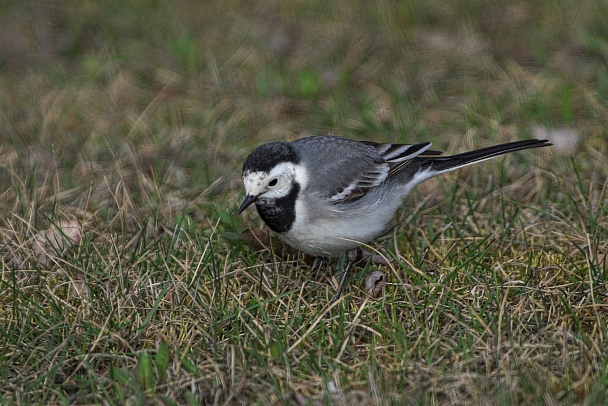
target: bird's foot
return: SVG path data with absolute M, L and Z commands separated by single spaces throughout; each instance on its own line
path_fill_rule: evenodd
M 329 260 L 325 257 L 316 257 L 311 267 L 311 272 L 315 275 L 315 279 L 317 282 L 322 280 L 326 278 Z
M 347 252 L 346 257 L 346 264 L 344 268 L 344 271 L 339 284 L 336 292 L 333 298 L 331 299 L 330 304 L 335 303 L 341 296 L 343 290 L 347 282 L 349 274 L 354 264 L 361 256 L 361 248 L 357 248 Z

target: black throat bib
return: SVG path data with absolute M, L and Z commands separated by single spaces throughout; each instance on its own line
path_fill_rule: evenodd
M 271 230 L 277 233 L 284 233 L 290 230 L 296 218 L 295 207 L 295 203 L 300 191 L 300 185 L 296 182 L 294 182 L 289 194 L 281 198 L 275 199 L 271 205 L 262 205 L 256 204 L 256 208 L 261 218 Z

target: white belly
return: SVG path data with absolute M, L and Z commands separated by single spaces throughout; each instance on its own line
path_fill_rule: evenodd
M 376 205 L 369 205 L 363 212 L 357 211 L 337 211 L 314 216 L 303 209 L 302 205 L 299 201 L 296 205 L 296 219 L 290 231 L 278 235 L 282 240 L 289 245 L 299 250 L 314 256 L 327 257 L 334 257 L 357 247 L 362 243 L 368 243 L 383 233 L 395 210 L 387 207 L 377 210 Z

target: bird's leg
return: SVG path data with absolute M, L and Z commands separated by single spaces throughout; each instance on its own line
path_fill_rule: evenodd
M 316 273 L 317 277 L 316 276 L 317 281 L 322 277 L 326 276 L 328 263 L 328 258 L 324 257 L 316 257 L 311 267 L 311 272 Z
M 331 298 L 330 305 L 337 301 L 340 297 L 344 287 L 345 286 L 350 272 L 354 264 L 357 260 L 359 256 L 359 248 L 347 252 L 346 257 L 346 263 L 343 274 L 338 287 L 336 293 L 332 299 Z
M 311 271 L 314 272 L 320 269 L 320 268 L 325 260 L 325 259 L 326 258 L 318 256 L 320 257 L 315 257 L 315 258 L 311 267 Z

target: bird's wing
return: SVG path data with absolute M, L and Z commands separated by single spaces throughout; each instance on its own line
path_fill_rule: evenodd
M 307 187 L 310 193 L 328 199 L 334 203 L 357 200 L 379 185 L 396 172 L 394 168 L 402 167 L 429 148 L 430 143 L 412 145 L 400 144 L 383 144 L 371 142 L 360 142 L 344 138 L 322 136 L 301 139 L 293 143 L 299 154 L 306 156 L 305 162 L 311 163 L 308 169 L 311 178 Z M 430 155 L 438 155 L 434 150 Z
M 374 147 L 376 150 L 389 165 L 389 171 L 387 178 L 391 177 L 402 171 L 404 169 L 411 163 L 414 158 L 421 156 L 434 156 L 441 155 L 443 151 L 432 150 L 428 149 L 433 145 L 429 142 L 417 144 L 401 144 L 379 143 L 368 141 L 364 141 L 361 143 Z

